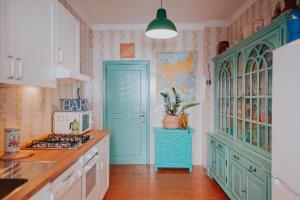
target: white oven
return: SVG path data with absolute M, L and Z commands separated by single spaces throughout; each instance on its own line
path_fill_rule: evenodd
M 77 134 L 82 134 L 92 129 L 93 122 L 92 119 L 92 112 L 90 111 L 83 111 L 81 112 L 54 112 L 53 117 L 53 132 L 56 133 L 72 133 L 72 130 L 76 129 L 75 132 L 79 133 Z
M 98 198 L 99 190 L 99 179 L 100 165 L 98 152 L 97 148 L 93 148 L 87 152 L 82 158 L 83 158 L 82 179 L 82 200 L 94 200 Z

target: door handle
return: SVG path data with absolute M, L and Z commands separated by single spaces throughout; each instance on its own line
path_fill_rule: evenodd
M 145 117 L 145 112 L 144 111 L 138 116 L 141 117 Z
M 138 116 L 142 118 L 143 118 L 142 124 L 143 123 L 145 123 L 145 118 L 146 116 L 145 111 L 141 111 L 143 112 Z
M 21 80 L 23 77 L 23 66 L 22 59 L 20 58 L 16 58 L 16 75 L 17 73 L 16 78 L 16 80 Z
M 9 74 L 7 78 L 9 79 L 13 79 L 15 74 L 15 68 L 14 57 L 13 56 L 9 56 L 7 57 L 9 61 Z

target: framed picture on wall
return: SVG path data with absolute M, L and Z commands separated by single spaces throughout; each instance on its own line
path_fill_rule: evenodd
M 135 58 L 135 43 L 121 43 L 120 46 L 120 58 Z

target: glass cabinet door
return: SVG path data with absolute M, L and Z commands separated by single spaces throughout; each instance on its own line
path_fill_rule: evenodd
M 243 76 L 244 69 L 243 64 L 243 54 L 241 53 L 239 53 L 237 59 L 237 118 L 236 116 L 237 122 L 237 139 L 238 141 L 242 141 L 243 140 L 244 124 L 244 95 Z
M 234 133 L 234 123 L 233 119 L 234 113 L 234 86 L 233 71 L 233 67 L 232 62 L 228 61 L 225 61 L 221 66 L 219 75 L 219 79 L 218 88 L 219 88 L 218 95 L 218 103 L 219 107 L 218 110 L 219 128 L 219 132 L 226 135 L 231 136 L 233 137 Z
M 251 52 L 247 60 L 245 72 L 245 86 L 244 90 L 246 91 L 245 98 L 245 142 L 250 145 L 257 149 L 267 152 L 271 153 L 271 140 L 272 108 L 272 52 L 270 48 L 266 45 L 257 45 Z

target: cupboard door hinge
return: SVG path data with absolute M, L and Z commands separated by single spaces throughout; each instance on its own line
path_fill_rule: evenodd
M 227 159 L 226 161 L 226 167 L 227 165 Z
M 227 176 L 226 178 L 226 184 L 227 182 Z

